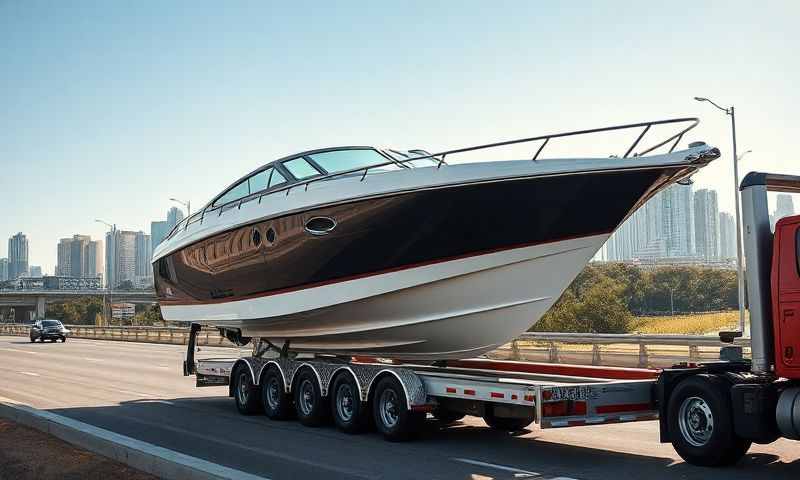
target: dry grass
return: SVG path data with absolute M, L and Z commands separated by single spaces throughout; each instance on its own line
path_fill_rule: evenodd
M 734 328 L 738 322 L 738 311 L 720 312 L 669 316 L 637 317 L 634 324 L 634 332 L 646 334 L 688 334 L 703 335 Z

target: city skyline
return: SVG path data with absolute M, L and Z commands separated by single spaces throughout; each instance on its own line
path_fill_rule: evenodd
M 317 5 L 312 11 L 289 4 L 258 4 L 222 9 L 215 5 L 182 3 L 129 5 L 118 3 L 51 5 L 47 16 L 25 1 L 0 4 L 0 42 L 15 47 L 0 50 L 5 75 L 0 76 L 0 153 L 18 179 L 35 179 L 42 197 L 31 197 L 29 181 L 8 182 L 4 191 L 7 207 L 0 218 L 0 236 L 26 232 L 34 262 L 52 274 L 56 261 L 55 241 L 78 232 L 102 239 L 106 229 L 93 221 L 97 217 L 131 231 L 147 231 L 173 196 L 200 206 L 248 171 L 286 154 L 322 146 L 374 144 L 433 151 L 555 132 L 674 117 L 697 116 L 703 121 L 680 145 L 700 139 L 720 148 L 723 156 L 693 177 L 698 187 L 717 190 L 720 210 L 733 212 L 730 117 L 693 97 L 708 97 L 724 106 L 736 105 L 739 151 L 753 150 L 741 164 L 742 173 L 753 170 L 795 173 L 791 125 L 778 119 L 792 118 L 794 105 L 800 103 L 800 71 L 791 42 L 800 8 L 796 2 L 762 4 L 678 1 L 666 12 L 658 4 L 512 4 L 466 3 L 460 8 L 427 2 L 377 6 L 367 4 Z M 576 145 L 575 152 L 604 156 L 622 154 L 635 135 L 613 144 L 606 142 Z M 546 154 L 557 155 L 567 149 L 568 142 L 550 142 Z M 360 27 L 345 32 L 332 26 L 344 19 Z M 608 33 L 608 24 L 634 39 L 632 43 Z M 42 221 L 44 198 L 59 200 L 47 202 L 47 221 Z M 419 27 L 416 35 L 406 35 L 410 23 Z M 515 158 L 528 158 L 530 151 L 514 151 Z

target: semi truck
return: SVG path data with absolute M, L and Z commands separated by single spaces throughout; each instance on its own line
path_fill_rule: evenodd
M 744 358 L 742 347 L 732 343 L 744 332 L 720 332 L 720 360 L 697 363 L 683 363 L 659 370 L 503 361 L 484 358 L 416 364 L 387 359 L 317 355 L 297 355 L 254 340 L 252 355 L 233 359 L 195 359 L 195 341 L 201 325 L 192 324 L 183 375 L 195 375 L 197 387 L 226 385 L 238 411 L 246 416 L 261 413 L 274 420 L 296 419 L 310 428 L 332 422 L 343 432 L 356 433 L 375 428 L 389 441 L 411 440 L 429 415 L 446 425 L 469 415 L 482 417 L 490 428 L 517 432 L 535 422 L 544 429 L 651 420 L 658 421 L 661 442 L 671 442 L 678 454 L 690 464 L 705 466 L 731 466 L 744 456 L 753 443 L 770 443 L 780 438 L 800 440 L 800 215 L 780 219 L 772 232 L 768 210 L 767 192 L 800 193 L 800 176 L 751 172 L 741 182 L 747 298 L 750 316 L 751 358 Z

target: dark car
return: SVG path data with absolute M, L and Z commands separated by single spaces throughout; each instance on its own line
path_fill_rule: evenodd
M 43 342 L 46 338 L 54 342 L 59 339 L 63 342 L 65 342 L 69 332 L 59 320 L 40 320 L 33 324 L 30 330 L 30 341 L 34 343 L 37 339 Z

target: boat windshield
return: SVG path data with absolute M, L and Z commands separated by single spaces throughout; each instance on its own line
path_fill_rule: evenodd
M 368 167 L 388 163 L 388 159 L 376 151 L 371 149 L 355 149 L 351 150 L 335 150 L 309 155 L 311 159 L 323 168 L 329 173 L 334 173 Z M 396 170 L 401 168 L 393 163 L 376 168 L 375 171 L 386 170 Z

